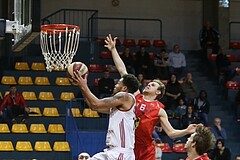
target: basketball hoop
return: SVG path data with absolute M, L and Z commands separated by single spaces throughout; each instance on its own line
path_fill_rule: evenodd
M 80 35 L 80 27 L 79 27 L 75 25 L 65 24 L 50 24 L 46 25 L 42 25 L 41 27 L 40 42 L 42 53 L 44 57 L 45 62 L 47 71 L 51 72 L 53 70 L 64 70 L 71 63 L 74 56 L 75 55 L 78 48 Z

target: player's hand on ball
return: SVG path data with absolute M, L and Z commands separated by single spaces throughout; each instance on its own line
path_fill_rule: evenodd
M 87 80 L 88 74 L 83 75 L 85 76 L 81 76 L 76 72 L 74 72 L 74 74 L 75 76 L 71 78 L 75 81 L 75 82 L 77 85 L 82 86 L 87 85 Z

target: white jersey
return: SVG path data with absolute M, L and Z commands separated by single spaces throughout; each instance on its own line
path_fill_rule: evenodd
M 106 138 L 106 145 L 111 148 L 112 147 L 116 147 L 132 149 L 134 148 L 135 138 L 135 127 L 134 123 L 135 119 L 135 108 L 136 102 L 135 98 L 133 94 L 127 93 L 130 94 L 134 99 L 134 105 L 128 110 L 122 111 L 116 108 L 111 108 L 110 110 L 110 114 L 108 130 Z

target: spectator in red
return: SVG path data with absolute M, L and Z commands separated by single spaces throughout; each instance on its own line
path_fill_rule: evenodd
M 29 113 L 29 109 L 24 98 L 20 92 L 17 92 L 17 88 L 16 85 L 11 85 L 9 89 L 9 94 L 6 95 L 3 99 L 2 103 L 0 107 L 0 113 L 2 116 L 4 111 L 4 114 L 5 120 L 10 119 L 12 123 L 13 124 L 17 123 L 15 117 L 21 114 L 23 114 L 23 117 L 21 123 L 27 123 L 28 113 Z

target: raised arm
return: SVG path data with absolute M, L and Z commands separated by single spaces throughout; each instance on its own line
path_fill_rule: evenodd
M 110 34 L 106 37 L 105 44 L 106 42 L 105 48 L 106 46 L 109 50 L 110 51 L 111 51 L 114 63 L 117 69 L 121 76 L 121 77 L 126 74 L 128 74 L 124 63 L 123 62 L 117 51 L 116 46 L 116 41 L 117 37 L 116 36 L 113 40 L 111 34 Z M 138 90 L 133 94 L 136 95 L 140 93 L 140 90 Z
M 98 99 L 90 90 L 87 84 L 87 76 L 86 74 L 84 78 L 75 73 L 74 73 L 76 77 L 73 77 L 73 78 L 77 83 L 80 88 L 81 92 L 87 103 L 90 108 L 99 112 L 104 113 L 109 113 L 110 109 L 111 108 L 115 108 L 117 107 L 122 110 L 127 110 L 132 107 L 135 102 L 134 98 L 129 94 L 125 92 L 120 92 L 111 97 L 104 98 L 102 99 Z
M 160 123 L 162 127 L 162 128 L 169 137 L 172 138 L 182 137 L 184 136 L 195 132 L 197 125 L 198 124 L 193 124 L 189 125 L 186 129 L 178 130 L 173 128 L 170 123 L 168 119 L 167 113 L 166 113 L 164 109 L 160 109 L 159 113 Z
M 113 60 L 117 69 L 122 77 L 123 75 L 128 74 L 126 69 L 125 65 L 119 55 L 116 48 L 116 41 L 117 37 L 116 36 L 113 40 L 111 34 L 109 34 L 106 38 L 105 43 L 106 43 L 105 47 L 107 47 L 112 54 Z

